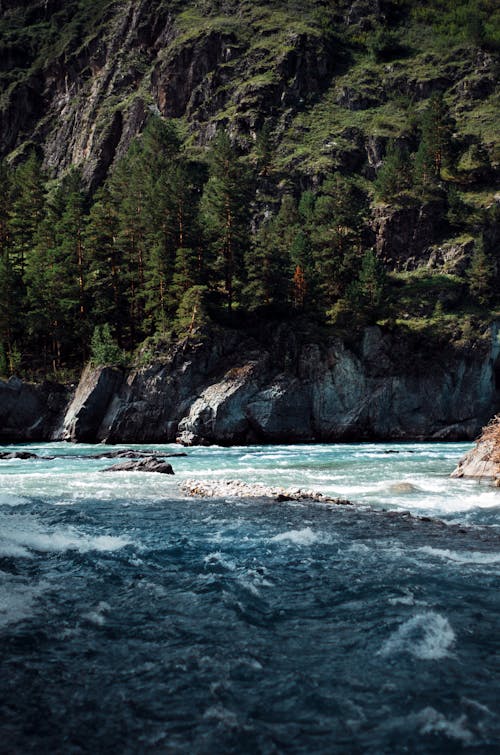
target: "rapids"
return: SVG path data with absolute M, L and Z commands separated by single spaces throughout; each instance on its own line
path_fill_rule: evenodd
M 450 480 L 448 476 L 468 444 L 376 444 L 187 448 L 187 457 L 171 459 L 176 477 L 136 473 L 100 473 L 110 459 L 88 459 L 103 446 L 33 444 L 5 450 L 26 450 L 54 459 L 0 460 L 0 753 L 404 753 L 497 752 L 499 747 L 500 491 L 474 481 Z M 177 484 L 188 477 L 203 480 L 232 479 L 316 490 L 359 503 L 352 508 L 302 502 L 185 498 Z M 170 453 L 180 450 L 172 446 L 147 446 Z M 395 510 L 425 517 L 390 514 Z

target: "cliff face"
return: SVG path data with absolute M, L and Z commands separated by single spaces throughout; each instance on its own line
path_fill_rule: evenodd
M 27 385 L 17 378 L 12 378 L 6 382 L 0 380 L 0 443 L 45 440 L 49 438 L 54 429 L 61 421 L 68 401 L 68 391 L 62 386 L 52 383 L 45 383 L 39 386 Z
M 229 126 L 244 139 L 253 138 L 267 115 L 278 115 L 302 106 L 330 83 L 337 52 L 325 36 L 290 16 L 287 30 L 270 25 L 267 35 L 271 43 L 252 46 L 258 31 L 241 10 L 225 16 L 199 12 L 195 4 L 156 1 L 132 0 L 124 2 L 66 4 L 56 0 L 50 3 L 33 1 L 29 12 L 20 1 L 0 5 L 0 20 L 5 30 L 2 97 L 0 104 L 0 154 L 7 155 L 35 144 L 42 147 L 47 168 L 59 175 L 72 165 L 79 165 L 91 187 L 101 182 L 113 160 L 124 153 L 133 137 L 140 132 L 151 111 L 169 118 L 185 118 L 200 144 L 213 136 L 217 121 Z M 55 38 L 52 45 L 44 44 L 43 28 Z M 35 50 L 32 56 L 23 44 L 27 34 Z M 24 26 L 18 27 L 17 16 L 21 13 Z
M 409 356 L 408 348 L 376 327 L 367 328 L 359 342 L 349 347 L 338 338 L 321 343 L 301 338 L 280 327 L 265 343 L 232 331 L 199 345 L 177 345 L 163 363 L 121 375 L 108 367 L 85 372 L 62 426 L 53 433 L 56 439 L 117 442 L 180 442 L 186 444 L 217 444 L 353 440 L 446 440 L 473 439 L 500 403 L 498 373 L 500 350 L 496 326 L 492 330 L 491 348 L 482 354 L 449 352 L 431 357 Z
M 414 46 L 421 30 L 411 28 L 407 45 L 403 30 L 415 23 L 410 3 L 406 10 L 396 4 L 375 2 L 339 3 L 327 8 L 310 0 L 300 9 L 286 2 L 267 3 L 158 0 L 80 0 L 31 0 L 4 0 L 0 5 L 1 60 L 0 65 L 0 154 L 15 156 L 38 144 L 50 171 L 60 176 L 72 165 L 79 165 L 91 187 L 98 184 L 116 157 L 122 155 L 133 137 L 141 131 L 151 111 L 185 120 L 194 143 L 203 145 L 220 125 L 229 129 L 246 152 L 251 149 L 265 120 L 271 118 L 281 166 L 285 174 L 310 183 L 335 170 L 362 171 L 371 179 L 379 166 L 389 137 L 410 144 L 415 135 L 404 100 L 416 107 L 434 92 L 445 91 L 463 144 L 482 143 L 496 164 L 494 111 L 497 70 L 496 56 L 468 42 L 450 56 L 446 47 Z M 400 47 L 391 54 L 369 49 L 383 27 L 400 36 Z M 460 44 L 460 39 L 449 39 L 452 47 Z

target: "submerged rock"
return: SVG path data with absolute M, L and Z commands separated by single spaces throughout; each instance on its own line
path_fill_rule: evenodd
M 86 459 L 105 459 L 107 458 L 112 459 L 116 458 L 137 459 L 141 459 L 146 458 L 150 459 L 155 457 L 163 459 L 166 458 L 175 458 L 184 457 L 188 456 L 185 452 L 165 454 L 159 451 L 139 451 L 131 449 L 113 451 L 82 457 Z
M 179 485 L 180 491 L 191 496 L 218 498 L 222 497 L 239 498 L 270 498 L 278 502 L 295 501 L 310 501 L 328 504 L 343 505 L 353 505 L 349 500 L 329 497 L 319 492 L 299 489 L 288 489 L 281 487 L 268 486 L 258 483 L 248 483 L 237 480 L 222 480 L 210 482 L 187 480 Z
M 28 452 L 0 452 L 0 460 L 4 460 L 21 459 L 21 460 L 36 459 L 41 458 L 36 454 Z
M 141 459 L 129 461 L 114 465 L 100 471 L 104 472 L 152 472 L 164 474 L 173 475 L 174 473 L 172 466 L 160 458 L 150 457 Z
M 460 461 L 457 467 L 450 476 L 457 478 L 467 477 L 484 478 L 490 478 L 494 480 L 496 485 L 500 487 L 500 415 L 497 415 L 489 425 L 485 427 L 474 448 L 465 455 Z

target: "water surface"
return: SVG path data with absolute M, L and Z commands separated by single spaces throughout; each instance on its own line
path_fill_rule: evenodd
M 172 459 L 175 478 L 149 474 L 104 474 L 98 471 L 113 462 L 86 458 L 102 446 L 33 445 L 24 448 L 57 459 L 0 462 L 0 752 L 178 753 L 497 752 L 500 742 L 498 715 L 499 652 L 500 492 L 478 482 L 450 480 L 448 476 L 467 444 L 370 444 L 187 449 L 188 457 Z M 185 499 L 176 484 L 183 479 L 237 479 L 313 489 L 361 502 L 357 507 L 327 507 L 317 504 Z M 147 446 L 178 454 L 179 447 Z M 401 515 L 406 510 L 425 519 Z

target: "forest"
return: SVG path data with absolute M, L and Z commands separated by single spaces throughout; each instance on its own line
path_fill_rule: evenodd
M 351 329 L 380 321 L 394 322 L 406 312 L 397 295 L 401 285 L 367 244 L 370 195 L 356 177 L 335 173 L 314 190 L 305 190 L 299 197 L 287 192 L 255 221 L 256 185 L 272 167 L 272 135 L 262 131 L 253 163 L 240 154 L 225 131 L 219 132 L 203 161 L 188 159 L 175 123 L 154 117 L 94 196 L 87 195 L 79 172 L 74 168 L 60 182 L 48 180 L 35 153 L 14 170 L 3 162 L 0 224 L 0 373 L 7 374 L 23 369 L 57 374 L 72 365 L 80 365 L 93 355 L 100 362 L 121 364 L 148 338 L 176 339 L 193 333 L 211 321 L 242 328 L 250 319 L 288 318 L 304 314 L 323 324 Z M 499 209 L 496 205 L 473 218 L 451 181 L 442 180 L 444 170 L 451 177 L 457 157 L 454 153 L 453 130 L 441 96 L 432 98 L 421 120 L 419 146 L 413 155 L 394 142 L 388 144 L 386 157 L 370 190 L 382 201 L 443 195 L 447 205 L 446 224 L 459 228 L 473 221 L 481 232 L 464 281 L 455 281 L 460 294 L 446 303 L 450 311 L 465 306 L 477 314 L 500 305 L 500 264 L 497 234 Z M 437 327 L 444 307 L 436 300 L 433 315 Z

